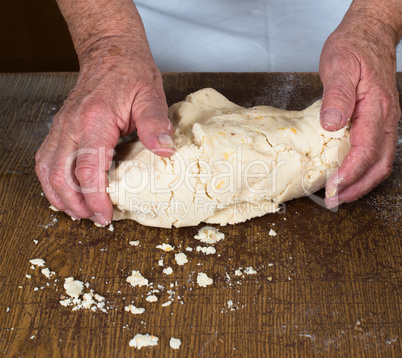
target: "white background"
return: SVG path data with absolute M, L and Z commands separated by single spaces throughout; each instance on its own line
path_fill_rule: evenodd
M 350 0 L 134 0 L 142 17 L 152 52 L 157 65 L 161 71 L 238 72 L 270 72 L 274 71 L 297 72 L 318 72 L 319 57 L 325 40 L 341 21 L 351 2 Z M 398 60 L 398 71 L 402 71 L 402 63 Z

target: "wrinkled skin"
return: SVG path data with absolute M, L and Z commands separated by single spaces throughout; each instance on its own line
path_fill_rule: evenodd
M 396 85 L 396 59 L 394 37 L 391 29 L 383 27 L 383 24 L 363 18 L 360 22 L 358 17 L 347 17 L 327 40 L 323 49 L 320 61 L 320 73 L 324 88 L 323 101 L 321 112 L 321 122 L 324 129 L 335 130 L 344 127 L 350 118 L 351 126 L 350 136 L 351 148 L 338 171 L 329 180 L 326 187 L 326 205 L 330 208 L 336 207 L 344 202 L 351 202 L 365 195 L 391 174 L 394 161 L 397 136 L 397 124 L 401 116 L 398 93 Z M 332 112 L 333 119 L 338 112 L 339 124 L 330 124 L 327 115 Z

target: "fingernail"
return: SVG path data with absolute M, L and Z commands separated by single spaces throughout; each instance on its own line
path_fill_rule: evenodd
M 337 186 L 333 186 L 329 188 L 328 188 L 325 193 L 326 198 L 331 198 L 335 197 L 338 193 L 338 188 Z
M 329 108 L 331 109 L 327 109 L 323 112 L 323 116 L 321 121 L 322 123 L 327 125 L 328 126 L 333 126 L 337 128 L 339 128 L 341 124 L 342 120 L 342 116 L 341 112 L 335 109 Z
M 101 226 L 105 226 L 109 224 L 109 221 L 105 219 L 105 217 L 100 213 L 95 213 L 95 216 L 91 216 L 93 217 L 89 218 L 95 222 L 95 224 L 97 223 Z
M 175 148 L 175 143 L 172 137 L 167 133 L 162 133 L 158 135 L 158 141 L 161 147 L 170 148 Z
M 338 207 L 344 203 L 338 196 L 334 197 L 333 197 L 328 200 L 326 205 L 328 209 L 334 209 Z

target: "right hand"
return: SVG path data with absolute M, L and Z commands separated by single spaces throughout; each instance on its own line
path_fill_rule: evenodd
M 49 133 L 36 154 L 36 171 L 44 192 L 50 203 L 58 209 L 75 218 L 88 218 L 102 225 L 106 225 L 112 220 L 113 209 L 109 196 L 106 191 L 108 180 L 107 172 L 110 167 L 113 156 L 113 151 L 120 137 L 125 136 L 136 130 L 143 145 L 158 155 L 167 157 L 174 154 L 173 127 L 167 116 L 167 107 L 161 75 L 153 60 L 148 46 L 137 45 L 120 37 L 100 40 L 87 50 L 80 60 L 81 69 L 75 86 L 60 111 L 56 115 Z

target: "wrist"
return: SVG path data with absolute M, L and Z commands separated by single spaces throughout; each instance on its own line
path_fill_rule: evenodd
M 402 35 L 402 2 L 398 0 L 390 0 L 382 3 L 377 1 L 369 0 L 355 0 L 350 7 L 345 16 L 343 22 L 349 23 L 361 27 L 362 31 L 368 31 L 368 35 L 371 37 L 376 37 L 384 41 L 390 41 L 394 47 L 399 43 Z
M 110 67 L 111 64 L 115 64 L 124 63 L 128 61 L 135 61 L 135 63 L 146 61 L 149 63 L 154 63 L 148 44 L 145 38 L 139 40 L 130 36 L 124 35 L 111 35 L 98 38 L 88 42 L 77 48 L 77 53 L 81 69 L 90 66 Z

